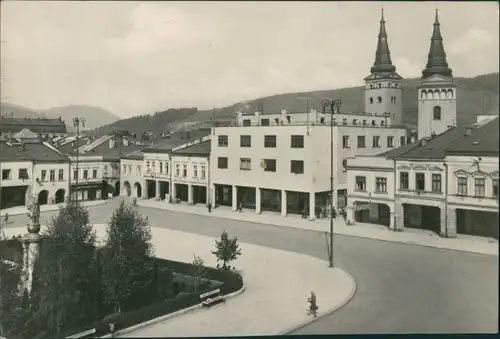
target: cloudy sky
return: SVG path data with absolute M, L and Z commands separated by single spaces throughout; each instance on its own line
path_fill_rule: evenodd
M 266 2 L 183 2 L 85 2 L 1 1 L 1 96 L 4 101 L 35 109 L 42 109 L 71 104 L 81 104 L 98 106 L 124 117 L 175 107 L 197 107 L 201 109 L 227 105 L 256 97 L 288 92 L 327 89 L 360 85 L 373 63 L 380 17 L 381 2 Z M 451 3 L 387 2 L 384 7 L 392 59 L 401 75 L 405 77 L 418 77 L 426 62 L 436 4 L 439 8 L 441 25 L 448 61 L 456 76 L 470 76 L 499 71 L 499 15 L 497 2 L 461 2 Z

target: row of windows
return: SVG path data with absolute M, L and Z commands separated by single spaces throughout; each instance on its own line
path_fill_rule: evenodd
M 132 175 L 132 165 L 128 164 L 128 165 L 125 164 L 121 167 L 123 167 L 122 172 L 125 175 Z M 135 175 L 140 176 L 141 174 L 141 165 L 136 165 L 136 168 Z
M 276 172 L 277 167 L 276 166 L 276 159 L 262 159 L 260 163 L 260 167 L 267 172 Z M 290 165 L 290 172 L 294 174 L 304 174 L 304 161 L 300 160 L 291 160 Z M 247 171 L 252 170 L 252 162 L 250 158 L 240 158 L 240 170 Z M 218 157 L 218 169 L 228 169 L 228 157 Z
M 366 137 L 364 136 L 357 136 L 357 148 L 366 148 Z M 372 141 L 372 148 L 379 148 L 381 147 L 380 136 L 373 136 Z M 342 142 L 342 146 L 345 150 L 350 148 L 350 136 L 343 136 Z M 394 136 L 387 136 L 387 147 L 390 148 L 395 147 L 394 138 Z M 402 146 L 406 144 L 406 137 L 401 135 L 400 140 L 400 145 Z
M 83 169 L 83 179 L 90 179 L 89 174 L 89 170 L 85 169 L 84 171 Z M 92 172 L 92 179 L 97 179 L 98 170 L 97 169 L 93 169 Z M 78 173 L 80 171 L 75 170 L 73 172 L 73 180 L 77 180 L 78 176 L 79 178 Z
M 436 193 L 442 193 L 442 174 L 432 174 L 431 188 L 431 192 Z M 426 191 L 425 178 L 425 173 L 415 173 L 415 187 L 417 191 Z M 409 172 L 400 172 L 400 190 L 409 190 Z
M 304 148 L 304 135 L 291 135 L 290 140 L 290 148 Z M 277 143 L 277 139 L 276 135 L 264 135 L 264 148 L 276 148 Z M 251 135 L 240 135 L 240 147 L 252 147 L 252 139 Z M 218 135 L 218 147 L 227 147 L 229 143 L 227 135 Z
M 41 172 L 41 176 L 40 180 L 43 182 L 47 181 L 54 182 L 56 181 L 56 170 L 53 169 L 49 171 L 49 180 L 47 180 L 47 170 L 42 170 Z M 58 171 L 58 179 L 59 181 L 63 181 L 64 179 L 64 170 L 60 169 Z
M 391 96 L 390 98 L 390 102 L 395 104 L 397 99 L 397 97 L 395 96 Z M 375 99 L 377 99 L 377 103 L 382 103 L 382 101 L 383 101 L 381 96 L 379 96 Z M 369 103 L 372 104 L 374 103 L 374 98 L 372 97 L 369 98 Z
M 449 99 L 453 98 L 453 91 L 452 89 L 444 90 L 446 89 L 438 90 L 440 89 L 437 89 L 433 90 L 422 90 L 420 94 L 421 99 Z
M 362 122 L 357 119 L 353 119 L 352 124 L 356 126 L 368 126 L 368 122 L 365 118 Z M 334 126 L 336 126 L 340 124 L 343 125 L 347 126 L 348 124 L 348 119 L 343 117 L 341 122 L 337 122 L 337 118 L 333 118 L 332 122 Z M 260 122 L 260 126 L 270 126 L 270 119 L 261 119 Z M 249 119 L 244 119 L 242 123 L 243 123 L 243 126 L 251 126 L 251 120 Z M 275 118 L 276 125 L 283 125 L 283 123 L 279 118 Z M 320 124 L 325 124 L 325 118 L 321 116 L 320 120 Z M 376 120 L 372 120 L 371 122 L 371 126 L 377 126 L 377 122 Z M 386 126 L 386 122 L 383 120 L 380 121 L 380 126 Z M 395 96 L 394 98 L 394 104 L 395 102 Z
M 24 180 L 29 179 L 28 170 L 29 169 L 19 169 L 18 172 L 18 179 L 20 180 Z M 11 170 L 9 169 L 3 169 L 2 172 L 2 180 L 10 180 L 12 179 L 11 174 Z
M 485 178 L 474 178 L 474 197 L 485 197 L 486 182 Z M 464 196 L 468 196 L 468 178 L 458 177 L 457 180 L 457 195 Z M 492 179 L 492 197 L 498 197 L 498 179 Z
M 192 177 L 195 178 L 205 179 L 206 177 L 206 166 L 202 165 L 201 167 L 201 171 L 198 170 L 198 165 L 193 165 Z M 188 168 L 187 164 L 183 164 L 182 167 L 182 174 L 181 171 L 181 165 L 176 163 L 175 168 L 175 176 L 178 177 L 186 178 L 188 175 Z
M 156 166 L 156 161 L 148 161 L 146 162 L 147 172 L 150 173 L 169 174 L 169 163 L 168 161 L 162 162 L 164 161 L 159 161 L 158 164 L 158 171 L 157 173 Z M 138 170 L 140 176 L 140 167 Z
M 387 178 L 383 177 L 376 177 L 375 186 L 375 192 L 380 193 L 387 193 Z M 356 176 L 355 185 L 355 190 L 358 191 L 366 191 L 367 187 L 366 182 L 366 177 L 362 176 Z
M 399 88 L 399 83 L 393 82 L 388 82 L 387 85 L 387 87 L 392 88 Z M 376 84 L 372 83 L 369 85 L 370 89 L 382 88 L 382 83 L 378 83 Z

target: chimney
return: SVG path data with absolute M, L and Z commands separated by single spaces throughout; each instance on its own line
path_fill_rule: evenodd
M 129 141 L 127 137 L 123 137 L 122 142 L 123 140 L 123 144 L 125 147 L 129 146 Z
M 469 136 L 471 135 L 471 131 L 472 131 L 470 127 L 466 127 L 468 128 L 465 128 L 464 132 L 464 136 Z
M 111 148 L 115 148 L 116 144 L 116 142 L 114 138 L 113 137 L 109 139 L 109 146 L 110 150 Z

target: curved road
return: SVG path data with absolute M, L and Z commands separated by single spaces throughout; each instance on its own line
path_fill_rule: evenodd
M 351 302 L 336 312 L 297 330 L 292 334 L 356 334 L 375 333 L 379 334 L 398 333 L 451 333 L 498 332 L 498 257 L 452 251 L 345 236 L 334 235 L 334 253 L 336 264 L 351 273 L 357 282 L 357 292 Z M 310 255 L 327 260 L 325 235 L 318 232 L 187 214 L 140 207 L 141 212 L 149 217 L 151 225 L 216 237 L 225 229 L 232 236 L 237 236 L 242 242 L 261 245 Z M 119 198 L 107 204 L 89 208 L 93 223 L 105 223 L 109 220 L 112 208 L 117 207 Z M 8 227 L 25 225 L 28 221 L 26 215 L 12 216 L 13 223 Z M 41 222 L 46 220 L 56 212 L 42 213 Z M 321 296 L 318 296 L 318 303 L 321 308 Z

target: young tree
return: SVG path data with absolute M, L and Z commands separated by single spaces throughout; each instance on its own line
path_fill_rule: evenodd
M 94 261 L 96 234 L 89 220 L 88 210 L 76 201 L 71 200 L 60 208 L 58 215 L 54 216 L 47 226 L 43 239 L 39 258 L 35 268 L 36 272 L 32 294 L 37 296 L 38 309 L 35 313 L 36 322 L 43 323 L 48 333 L 57 333 L 63 328 L 75 326 L 92 319 L 95 300 L 92 291 L 87 287 L 92 284 L 95 260 Z
M 220 241 L 215 240 L 216 250 L 212 252 L 217 258 L 217 267 L 220 268 L 219 262 L 222 262 L 222 270 L 229 270 L 230 268 L 229 263 L 237 259 L 237 257 L 241 255 L 241 250 L 239 246 L 237 238 L 229 239 L 227 231 L 223 231 Z
M 121 313 L 125 308 L 129 308 L 135 301 L 144 301 L 141 296 L 145 293 L 153 277 L 153 246 L 151 242 L 152 235 L 148 220 L 140 215 L 136 208 L 126 205 L 123 201 L 115 211 L 106 229 L 107 234 L 103 256 L 103 280 L 104 298 L 107 304 L 112 305 L 116 313 Z
M 192 272 L 193 276 L 195 279 L 194 291 L 197 292 L 205 275 L 206 271 L 206 269 L 204 265 L 204 261 L 201 257 L 194 255 L 194 258 L 192 264 Z

